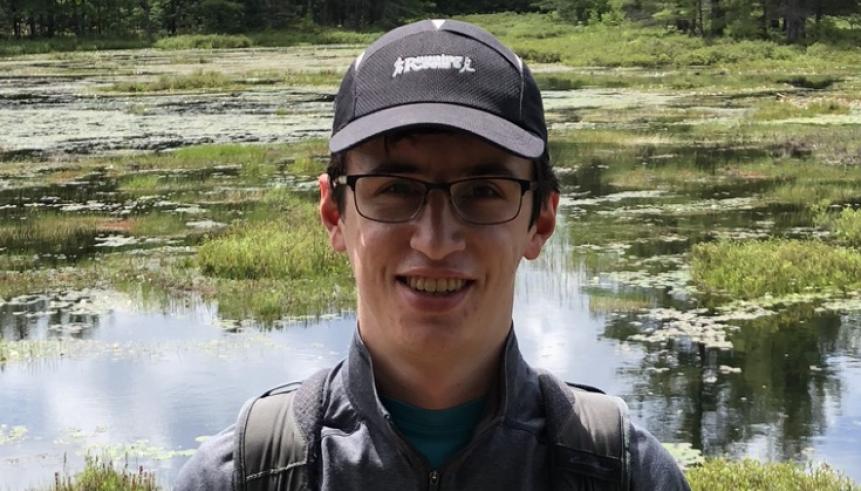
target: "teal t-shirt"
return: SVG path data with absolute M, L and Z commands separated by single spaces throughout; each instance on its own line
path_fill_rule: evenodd
M 397 400 L 381 397 L 381 401 L 389 412 L 395 425 L 411 445 L 428 460 L 432 468 L 437 469 L 459 450 L 466 446 L 472 436 L 474 430 L 482 415 L 485 399 L 474 400 L 448 409 L 436 410 L 423 409 Z

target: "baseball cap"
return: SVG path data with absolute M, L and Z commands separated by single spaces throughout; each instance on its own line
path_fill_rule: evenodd
M 540 157 L 546 151 L 547 131 L 540 92 L 530 71 L 520 58 L 488 32 L 472 24 L 453 20 L 424 20 L 400 27 L 386 33 L 373 43 L 352 63 L 343 79 L 335 99 L 335 114 L 329 147 L 331 152 L 340 152 L 386 131 L 416 126 L 443 126 L 470 132 L 518 155 L 531 159 Z

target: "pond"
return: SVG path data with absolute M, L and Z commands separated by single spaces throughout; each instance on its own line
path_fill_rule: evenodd
M 773 203 L 763 198 L 774 183 L 759 180 L 715 183 L 692 180 L 683 187 L 649 186 L 633 189 L 620 167 L 649 165 L 706 174 L 726 164 L 773 156 L 772 144 L 717 148 L 653 137 L 632 156 L 611 145 L 584 145 L 556 135 L 553 152 L 559 157 L 563 196 L 557 231 L 538 260 L 522 263 L 516 286 L 514 324 L 526 359 L 571 381 L 597 386 L 626 399 L 634 418 L 666 442 L 688 442 L 707 455 L 750 456 L 763 459 L 825 462 L 861 482 L 861 301 L 816 298 L 771 303 L 714 303 L 690 283 L 689 256 L 693 244 L 724 238 L 790 237 L 807 238 L 821 235 L 807 208 Z M 0 300 L 0 337 L 19 353 L 0 366 L 0 488 L 17 489 L 50 484 L 56 471 L 79 469 L 87 453 L 157 470 L 158 480 L 168 486 L 199 441 L 232 423 L 243 401 L 275 385 L 297 380 L 344 357 L 356 322 L 350 310 L 264 322 L 228 315 L 216 301 L 196 295 L 160 296 L 145 289 L 114 289 L 96 285 L 77 289 L 46 289 Z M 10 156 L 63 155 L 180 147 L 203 142 L 286 142 L 326 133 L 332 89 L 269 88 L 230 93 L 146 96 L 147 110 L 122 113 L 121 104 L 136 104 L 128 94 L 86 99 L 90 86 L 106 83 L 105 73 L 76 73 L 74 82 L 56 80 L 65 71 L 80 71 L 86 60 L 34 57 L 14 62 L 18 81 L 5 84 L 0 99 L 0 126 L 10 131 L 0 145 Z M 96 213 L 119 217 L 158 210 L 207 230 L 242 216 L 243 203 L 226 205 L 212 196 L 247 190 L 235 168 L 228 166 L 170 178 L 171 193 L 146 196 L 125 180 L 106 177 L 103 170 L 76 178 L 73 185 L 44 182 L 38 174 L 0 179 L 0 227 L 26 219 L 33 213 L 59 214 L 61 221 Z M 549 117 L 558 132 L 568 128 L 649 128 L 665 136 L 694 108 L 699 119 L 736 121 L 745 111 L 744 103 L 699 100 L 683 94 L 655 94 L 595 89 L 547 92 Z M 87 229 L 62 244 L 9 244 L 0 254 L 35 253 L 34 265 L 55 264 L 72 269 L 80 258 L 99 260 L 146 255 L 189 255 L 205 236 L 194 234 L 138 239 L 123 232 Z M 204 56 L 209 64 L 242 73 L 269 57 L 314 59 L 312 50 L 259 52 L 243 57 L 234 52 L 186 54 L 169 59 L 150 51 L 99 55 L 119 73 L 135 65 L 148 74 L 166 72 Z M 301 190 L 303 181 L 280 169 L 273 181 Z M 42 86 L 45 98 L 24 103 L 20 94 Z M 345 46 L 331 62 L 340 67 L 356 50 Z M 649 112 L 666 116 L 657 127 L 642 116 Z M 102 120 L 101 130 L 69 131 Z M 188 190 L 185 181 L 200 182 L 200 189 Z

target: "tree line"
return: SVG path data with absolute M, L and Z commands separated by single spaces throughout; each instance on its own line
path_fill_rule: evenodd
M 127 36 L 132 35 L 149 37 L 187 33 L 229 33 L 294 28 L 298 25 L 338 26 L 352 29 L 387 28 L 412 19 L 428 16 L 446 16 L 470 13 L 545 11 L 554 13 L 566 21 L 583 24 L 627 19 L 645 23 L 662 24 L 688 34 L 707 37 L 730 35 L 744 38 L 781 36 L 790 43 L 803 42 L 808 36 L 808 24 L 816 25 L 829 16 L 849 16 L 861 25 L 861 0 L 188 0 L 0 0 L 0 37 L 27 38 Z

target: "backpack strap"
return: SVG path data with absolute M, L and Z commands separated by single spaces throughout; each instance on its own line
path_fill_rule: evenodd
M 630 475 L 629 425 L 626 405 L 621 399 L 607 395 L 592 387 L 566 384 L 548 372 L 539 372 L 539 382 L 544 398 L 550 444 L 553 489 L 584 489 L 583 477 L 592 483 L 585 489 L 628 491 L 630 487 Z
M 329 370 L 325 369 L 317 372 L 303 382 L 283 385 L 270 390 L 258 397 L 250 400 L 242 408 L 236 426 L 234 450 L 234 490 L 239 491 L 261 491 L 282 490 L 291 491 L 313 489 L 311 485 L 316 481 L 317 457 L 326 382 Z

